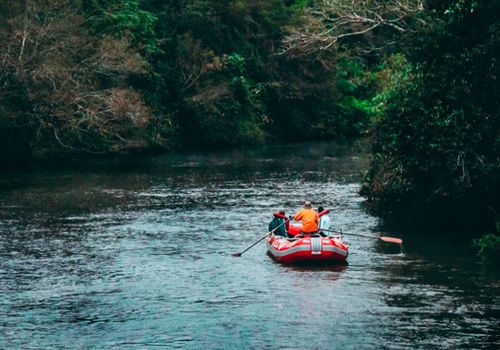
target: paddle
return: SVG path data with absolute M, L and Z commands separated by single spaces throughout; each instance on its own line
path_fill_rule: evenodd
M 333 232 L 333 233 L 344 234 L 355 236 L 364 237 L 366 238 L 379 239 L 385 242 L 398 244 L 402 245 L 403 242 L 402 239 L 393 237 L 385 236 L 375 237 L 366 235 L 350 233 L 341 232 L 333 230 L 322 229 L 322 231 Z
M 284 225 L 291 220 L 289 219 L 276 227 L 258 240 L 254 243 L 245 249 L 241 252 L 232 254 L 234 256 L 239 257 L 245 252 L 254 246 L 265 238 L 269 235 L 273 233 L 279 228 Z

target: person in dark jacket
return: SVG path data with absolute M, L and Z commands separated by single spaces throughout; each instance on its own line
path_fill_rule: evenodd
M 280 236 L 286 237 L 287 235 L 288 223 L 287 218 L 285 215 L 285 211 L 281 209 L 278 213 L 274 213 L 272 221 L 269 224 L 269 231 L 271 231 L 277 228 L 274 232 L 275 235 Z

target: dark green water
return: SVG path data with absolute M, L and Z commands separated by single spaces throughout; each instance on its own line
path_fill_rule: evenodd
M 0 173 L 0 348 L 5 349 L 355 349 L 492 349 L 500 347 L 500 282 L 497 276 L 481 267 L 467 239 L 448 233 L 410 232 L 385 232 L 405 239 L 404 254 L 397 247 L 371 239 L 349 236 L 350 252 L 347 266 L 287 267 L 274 262 L 265 254 L 265 246 L 262 242 L 238 258 L 230 255 L 242 250 L 264 235 L 273 211 L 283 208 L 296 211 L 305 197 L 332 210 L 331 216 L 336 228 L 372 236 L 380 234 L 377 219 L 366 214 L 360 208 L 362 200 L 357 193 L 367 158 L 360 145 L 322 143 L 265 148 L 258 150 L 178 154 L 122 161 L 95 161 L 62 169 L 39 166 L 25 171 Z

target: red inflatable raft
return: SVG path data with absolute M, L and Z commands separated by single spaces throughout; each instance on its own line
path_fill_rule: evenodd
M 348 248 L 346 244 L 341 241 L 340 237 L 323 237 L 319 235 L 311 235 L 299 236 L 301 228 L 300 224 L 290 224 L 288 232 L 296 237 L 288 238 L 271 234 L 266 239 L 266 243 L 269 255 L 278 261 L 291 264 L 295 263 L 314 262 L 343 262 L 347 259 L 348 253 Z

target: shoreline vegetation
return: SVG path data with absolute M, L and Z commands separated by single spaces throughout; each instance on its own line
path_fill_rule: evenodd
M 367 198 L 366 208 L 389 224 L 422 225 L 431 221 L 446 226 L 485 228 L 491 233 L 500 216 L 500 124 L 500 35 L 500 1 L 447 0 L 407 1 L 342 1 L 275 0 L 261 1 L 223 0 L 166 1 L 140 0 L 90 0 L 70 1 L 29 0 L 1 2 L 0 38 L 5 48 L 0 57 L 0 163 L 66 158 L 215 147 L 245 147 L 262 143 L 348 138 L 370 135 L 372 159 L 361 193 Z

